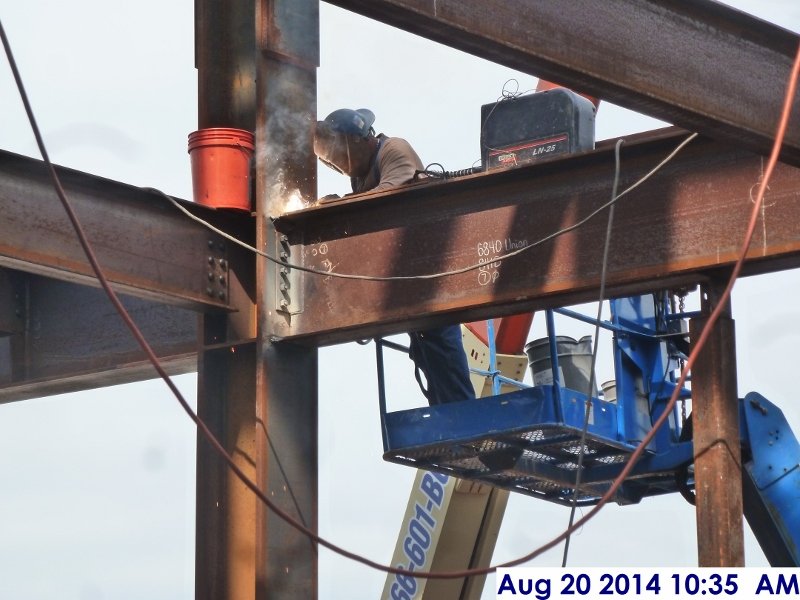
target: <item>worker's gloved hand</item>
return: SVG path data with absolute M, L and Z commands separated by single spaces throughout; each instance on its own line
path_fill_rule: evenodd
M 321 197 L 317 202 L 318 205 L 323 204 L 337 200 L 341 198 L 342 197 L 337 194 L 328 194 L 328 195 Z

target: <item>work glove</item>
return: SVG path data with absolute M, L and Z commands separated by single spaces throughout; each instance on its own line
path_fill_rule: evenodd
M 320 205 L 328 203 L 337 200 L 341 198 L 342 197 L 337 194 L 329 194 L 325 196 L 324 196 L 319 199 L 318 198 L 317 204 Z

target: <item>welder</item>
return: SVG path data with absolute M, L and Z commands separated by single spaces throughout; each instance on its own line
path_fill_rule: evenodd
M 390 189 L 411 182 L 425 169 L 418 155 L 406 140 L 375 133 L 373 126 L 375 115 L 368 109 L 340 109 L 331 113 L 322 121 L 317 122 L 314 146 L 315 153 L 321 161 L 338 172 L 350 177 L 353 193 Z M 423 392 L 431 405 L 475 398 L 469 375 L 469 370 L 463 346 L 460 326 L 453 325 L 410 333 L 410 356 L 415 364 L 415 375 Z M 329 201 L 337 196 L 325 196 L 321 201 Z M 420 373 L 424 374 L 427 386 L 422 381 Z

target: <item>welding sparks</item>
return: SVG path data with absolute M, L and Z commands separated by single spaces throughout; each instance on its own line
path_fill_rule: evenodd
M 306 207 L 306 204 L 303 199 L 299 191 L 300 190 L 294 190 L 288 194 L 286 200 L 284 204 L 284 213 L 297 211 L 302 209 Z
M 308 207 L 311 203 L 307 202 L 297 187 L 291 188 L 284 184 L 284 173 L 282 169 L 278 169 L 274 179 L 270 186 L 268 197 L 276 199 L 271 204 L 274 208 L 279 210 L 281 214 L 298 211 Z

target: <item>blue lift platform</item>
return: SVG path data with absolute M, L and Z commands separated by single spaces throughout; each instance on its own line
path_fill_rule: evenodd
M 382 368 L 382 348 L 387 342 L 378 341 L 381 422 L 386 460 L 481 482 L 559 503 L 568 504 L 588 505 L 596 503 L 609 487 L 672 394 L 685 333 L 671 333 L 680 319 L 672 317 L 666 295 L 648 295 L 612 300 L 612 320 L 601 325 L 613 331 L 617 397 L 621 400 L 613 403 L 592 394 L 587 431 L 583 434 L 588 391 L 565 388 L 560 376 L 553 312 L 547 314 L 553 384 L 536 386 L 510 393 L 467 401 L 387 413 Z M 692 459 L 692 442 L 679 440 L 681 424 L 676 411 L 665 428 L 655 437 L 632 474 L 616 494 L 615 501 L 621 504 L 636 503 L 646 496 L 678 491 L 678 474 Z M 580 490 L 574 491 L 581 446 L 583 450 Z
M 535 386 L 485 398 L 387 413 L 383 363 L 383 347 L 398 345 L 377 339 L 380 412 L 385 460 L 484 483 L 564 505 L 594 505 L 606 492 L 653 423 L 663 411 L 675 387 L 680 362 L 689 351 L 685 323 L 690 314 L 675 313 L 666 292 L 611 300 L 611 320 L 600 325 L 613 331 L 616 402 L 589 391 L 566 388 L 561 380 L 553 310 L 546 313 L 553 384 Z M 740 401 L 744 513 L 769 562 L 774 566 L 800 566 L 800 445 L 779 408 L 760 395 L 752 392 Z M 693 454 L 690 417 L 685 423 L 676 407 L 612 500 L 620 504 L 638 503 L 643 497 L 676 492 L 693 501 Z M 594 323 L 592 319 L 561 309 L 562 314 Z M 492 366 L 489 375 L 508 383 Z M 691 398 L 690 389 L 681 389 L 680 398 Z M 580 486 L 574 489 L 580 461 Z M 587 422 L 587 396 L 591 407 Z

